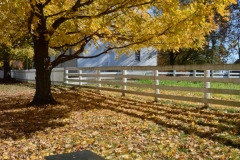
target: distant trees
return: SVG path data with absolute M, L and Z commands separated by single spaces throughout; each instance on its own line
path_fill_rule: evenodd
M 240 59 L 240 0 L 235 1 L 238 3 L 234 4 L 233 4 L 229 7 L 230 11 L 231 11 L 229 17 L 228 15 L 229 20 L 228 22 L 223 24 L 222 27 L 222 33 L 220 33 L 224 36 L 224 40 L 228 51 L 232 54 L 233 54 L 237 55 L 237 59 Z
M 198 48 L 189 48 L 183 47 L 178 50 L 160 50 L 158 53 L 158 65 L 176 65 L 199 64 L 206 64 L 204 63 L 213 64 L 222 64 L 227 62 L 230 56 L 237 52 L 238 52 L 240 58 L 240 11 L 239 0 L 237 4 L 232 4 L 224 9 L 230 11 L 230 15 L 222 15 L 217 12 L 214 12 L 214 17 L 213 19 L 218 27 L 216 30 L 210 32 L 209 35 L 205 36 L 205 44 Z
M 4 73 L 4 79 L 9 79 L 11 78 L 10 69 L 11 69 L 10 64 L 11 61 L 15 60 L 23 62 L 27 59 L 31 58 L 33 55 L 33 48 L 30 43 L 30 42 L 25 39 L 23 40 L 19 41 L 14 44 L 9 45 L 5 44 L 0 44 L 0 62 L 2 62 Z
M 215 32 L 212 32 L 206 39 L 206 43 L 203 47 L 203 48 L 194 49 L 190 48 L 183 48 L 178 50 L 180 51 L 171 51 L 173 50 L 167 51 L 159 51 L 158 54 L 158 64 L 159 66 L 164 65 L 179 65 L 200 64 L 207 64 L 205 63 L 212 64 L 221 64 L 226 63 L 228 59 L 229 53 L 223 43 L 218 43 L 215 36 Z

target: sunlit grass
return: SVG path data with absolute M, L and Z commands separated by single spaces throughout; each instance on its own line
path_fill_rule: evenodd
M 204 83 L 203 82 L 199 82 L 181 81 L 164 80 L 160 80 L 162 81 L 159 81 L 159 85 L 166 86 L 172 86 L 191 87 L 199 87 L 203 88 L 204 87 Z M 202 98 L 204 97 L 204 93 L 200 92 L 190 92 L 174 90 L 173 91 L 169 90 L 167 91 L 163 90 L 159 91 L 164 94 L 173 95 L 182 95 L 190 97 L 197 97 Z M 230 83 L 225 83 L 213 82 L 211 83 L 210 84 L 210 88 L 224 89 L 239 90 L 240 90 L 240 84 Z M 233 95 L 221 94 L 211 93 L 211 98 L 216 99 L 226 100 L 235 101 L 240 101 L 240 95 Z M 143 84 L 154 84 L 154 81 L 152 80 L 137 80 L 136 83 Z
M 159 80 L 159 85 L 168 86 L 174 86 L 191 87 L 204 87 L 204 82 L 198 82 L 184 81 L 168 80 Z M 215 82 L 211 82 L 210 84 L 211 88 L 215 88 L 228 89 L 233 89 L 240 90 L 240 84 L 230 83 L 223 83 Z M 154 81 L 152 80 L 136 80 L 136 83 L 143 84 L 154 84 Z

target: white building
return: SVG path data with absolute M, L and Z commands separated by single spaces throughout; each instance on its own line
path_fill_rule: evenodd
M 57 68 L 66 67 L 92 67 L 111 66 L 157 66 L 157 54 L 156 50 L 149 48 L 144 48 L 137 52 L 133 52 L 133 53 L 129 55 L 123 54 L 118 57 L 118 54 L 117 54 L 112 51 L 108 53 L 95 58 L 88 58 L 74 59 L 66 62 L 59 65 L 58 66 Z M 104 46 L 102 44 L 97 50 L 93 45 L 89 46 L 85 49 L 89 52 L 83 56 L 92 56 L 96 55 L 100 53 L 104 50 Z

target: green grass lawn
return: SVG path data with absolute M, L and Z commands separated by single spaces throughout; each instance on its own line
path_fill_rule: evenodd
M 159 83 L 159 85 L 168 86 L 174 86 L 191 87 L 204 87 L 204 82 L 199 82 L 183 81 L 166 80 L 160 80 Z M 211 88 L 231 89 L 233 89 L 240 90 L 240 84 L 228 83 L 222 83 L 216 82 L 212 82 L 211 84 L 210 82 Z M 137 80 L 136 83 L 143 84 L 154 84 L 154 81 L 152 80 Z
M 204 83 L 202 82 L 195 82 L 181 81 L 177 81 L 161 80 L 160 82 L 159 80 L 159 85 L 166 86 L 172 86 L 191 87 L 204 87 Z M 173 90 L 160 90 L 161 94 L 182 96 L 204 98 L 204 93 L 200 92 L 192 92 Z M 201 107 L 204 105 L 203 103 L 182 101 L 170 100 L 165 99 L 161 99 L 161 103 L 166 103 L 174 105 L 179 105 L 189 107 Z M 211 84 L 211 88 L 226 89 L 231 89 L 240 90 L 240 84 L 228 83 L 220 83 L 214 82 L 212 83 Z M 217 94 L 211 93 L 211 98 L 213 99 L 224 100 L 235 101 L 240 102 L 240 95 L 235 95 Z M 227 112 L 235 113 L 239 113 L 240 112 L 240 108 L 239 107 L 235 107 L 219 105 L 210 104 L 210 105 L 209 109 L 216 110 L 223 110 Z M 127 90 L 130 90 L 142 92 L 154 93 L 154 90 L 150 88 L 137 87 L 133 87 L 127 86 Z M 144 84 L 148 84 L 153 85 L 155 81 L 151 80 L 131 80 L 133 81 L 128 81 L 132 83 Z M 120 83 L 119 81 L 120 85 L 102 85 L 103 87 L 107 87 L 112 88 L 121 89 L 121 81 Z M 150 102 L 151 101 L 155 98 L 149 97 L 147 98 Z M 136 96 L 135 95 L 136 99 L 141 99 L 143 98 L 137 98 L 140 96 Z
M 204 87 L 204 83 L 202 82 L 198 82 L 180 81 L 162 80 L 160 82 L 159 80 L 159 85 L 166 86 L 172 86 L 191 87 L 199 87 L 203 88 Z M 232 83 L 225 83 L 213 82 L 209 84 L 211 88 L 224 89 L 240 90 L 240 84 Z M 166 91 L 162 90 L 161 93 L 165 94 L 178 95 L 183 95 L 192 97 L 196 97 L 203 98 L 204 96 L 205 95 L 201 92 L 194 92 L 176 91 L 178 90 L 170 91 Z M 219 94 L 211 93 L 211 98 L 213 99 L 217 99 L 235 101 L 240 101 L 240 95 L 233 95 Z M 152 80 L 137 80 L 136 83 L 143 84 L 154 84 L 154 81 Z

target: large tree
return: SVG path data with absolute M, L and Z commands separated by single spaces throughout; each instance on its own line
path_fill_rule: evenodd
M 89 42 L 93 42 L 97 47 L 99 41 L 106 43 L 105 50 L 93 57 L 106 53 L 111 50 L 120 53 L 129 53 L 133 50 L 138 50 L 143 47 L 152 46 L 158 49 L 169 50 L 177 50 L 181 47 L 189 48 L 187 47 L 196 48 L 201 47 L 205 39 L 205 35 L 209 33 L 217 27 L 214 21 L 214 11 L 224 16 L 229 12 L 224 8 L 235 0 L 185 0 L 183 1 L 175 0 L 83 0 L 7 0 L 0 3 L 1 14 L 0 27 L 1 42 L 7 42 L 10 38 L 7 33 L 19 35 L 27 33 L 31 35 L 34 46 L 34 62 L 36 70 L 36 92 L 31 104 L 36 105 L 57 103 L 52 96 L 50 88 L 51 84 L 50 78 L 51 70 L 60 63 L 76 58 L 84 58 L 81 53 L 87 52 L 85 49 Z M 50 62 L 49 48 L 65 50 L 72 47 L 75 51 L 74 54 L 68 55 L 63 52 L 52 62 Z

